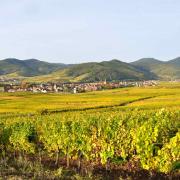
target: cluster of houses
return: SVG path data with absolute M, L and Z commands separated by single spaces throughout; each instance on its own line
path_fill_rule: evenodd
M 80 93 L 85 92 L 102 90 L 107 89 L 111 89 L 125 87 L 131 87 L 135 86 L 140 87 L 151 86 L 155 86 L 157 85 L 157 81 L 136 81 L 130 82 L 126 81 L 116 82 L 109 82 L 103 81 L 105 82 L 87 83 L 53 83 L 33 84 L 28 83 L 14 84 L 7 84 L 3 85 L 3 91 L 6 92 L 30 92 L 39 93 L 37 92 L 44 93 L 56 93 L 60 92 L 75 93 Z

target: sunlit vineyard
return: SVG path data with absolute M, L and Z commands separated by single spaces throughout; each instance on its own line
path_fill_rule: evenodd
M 122 177 L 127 179 L 127 175 L 122 175 L 122 170 L 127 171 L 132 178 L 138 178 L 135 172 L 149 172 L 146 176 L 153 176 L 153 172 L 160 173 L 156 176 L 170 176 L 178 178 L 179 174 L 180 162 L 180 85 L 163 84 L 157 87 L 137 88 L 126 88 L 111 90 L 78 94 L 30 94 L 20 93 L 10 94 L 4 93 L 0 94 L 0 156 L 1 160 L 0 167 L 2 176 L 10 174 L 15 175 L 19 172 L 24 173 L 24 177 L 39 178 L 48 175 L 50 179 L 67 177 L 71 179 L 81 177 L 92 179 L 97 179 L 105 175 L 114 179 Z

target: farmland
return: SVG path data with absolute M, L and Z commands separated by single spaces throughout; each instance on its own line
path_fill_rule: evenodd
M 146 177 L 163 178 L 171 176 L 177 179 L 179 174 L 180 156 L 180 136 L 179 132 L 180 122 L 180 83 L 162 83 L 155 87 L 142 87 L 124 88 L 77 94 L 65 94 L 1 93 L 0 96 L 0 156 L 1 160 L 0 167 L 2 176 L 18 176 L 19 172 L 25 178 L 36 178 L 49 177 L 49 179 L 60 178 L 79 179 L 77 178 L 101 179 L 105 176 L 110 179 L 126 178 L 141 179 Z
M 165 107 L 164 102 L 168 106 L 172 108 L 180 105 L 180 93 L 179 89 L 180 87 L 179 83 L 178 83 L 167 85 L 168 84 L 163 84 L 157 87 L 137 88 L 124 88 L 112 90 L 85 93 L 75 94 L 57 94 L 27 93 L 0 93 L 0 113 L 35 113 L 42 110 L 46 109 L 50 111 L 57 111 L 77 109 L 97 108 L 104 107 L 122 106 L 124 105 L 129 108 L 133 106 L 134 107 L 142 108 L 146 107 L 148 108 Z M 153 103 L 153 106 L 149 105 Z

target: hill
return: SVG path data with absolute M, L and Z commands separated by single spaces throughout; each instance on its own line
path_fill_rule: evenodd
M 78 80 L 87 81 L 101 81 L 106 79 L 106 80 L 110 81 L 114 80 L 133 79 L 148 79 L 148 76 L 145 76 L 145 74 L 139 70 L 138 70 L 133 66 L 130 64 L 117 60 L 112 60 L 110 61 L 105 61 L 98 63 L 85 63 L 76 65 L 69 67 L 66 71 L 66 75 L 69 76 L 73 77 Z
M 178 57 L 176 58 L 171 60 L 166 63 L 173 65 L 177 67 L 180 67 L 180 57 Z
M 149 73 L 154 74 L 157 79 L 166 80 L 176 79 L 180 79 L 180 58 L 176 58 L 172 60 L 168 61 L 161 61 L 156 59 L 150 58 L 144 58 L 137 61 L 130 63 L 140 70 L 144 71 L 145 72 L 151 72 Z
M 39 75 L 48 74 L 58 69 L 60 69 L 66 67 L 66 65 L 62 64 L 49 63 L 47 62 L 40 61 L 36 59 L 21 60 L 13 58 L 7 58 L 9 59 L 1 60 L 0 63 L 0 75 L 15 74 L 18 76 L 30 77 Z
M 180 58 L 176 58 L 169 61 L 162 61 L 152 58 L 144 58 L 134 62 L 130 63 L 126 63 L 115 59 L 110 61 L 96 62 L 83 63 L 79 64 L 70 65 L 59 63 L 50 63 L 42 61 L 36 59 L 20 60 L 11 58 L 0 61 L 0 76 L 13 77 L 17 77 L 15 78 L 21 77 L 27 81 L 36 82 L 60 81 L 58 82 L 82 82 L 80 81 L 87 82 L 101 81 L 108 80 L 106 81 L 120 80 L 149 80 L 156 79 L 163 80 L 180 79 Z
M 138 69 L 132 65 L 118 60 L 113 60 L 109 61 L 104 61 L 99 63 L 95 62 L 85 63 L 73 65 L 63 69 L 57 71 L 50 74 L 29 79 L 31 81 L 40 81 L 38 82 L 47 81 L 73 81 L 77 82 L 81 81 L 86 82 L 103 81 L 105 80 L 109 81 L 118 80 L 122 80 L 126 79 L 131 80 L 135 80 L 152 79 L 153 75 L 150 73 L 146 72 L 146 73 Z

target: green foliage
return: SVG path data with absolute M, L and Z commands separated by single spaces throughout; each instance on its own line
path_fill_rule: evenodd
M 180 117 L 180 111 L 168 111 L 162 108 L 160 111 L 148 113 L 144 112 L 136 111 L 122 115 L 117 111 L 106 112 L 99 114 L 95 112 L 90 114 L 77 112 L 71 113 L 66 113 L 58 115 L 43 115 L 45 116 L 38 115 L 32 118 L 30 122 L 26 121 L 18 122 L 14 122 L 8 123 L 8 121 L 1 122 L 1 137 L 0 141 L 1 145 L 7 151 L 14 151 L 30 153 L 37 153 L 41 143 L 41 151 L 50 156 L 55 156 L 60 155 L 67 158 L 67 166 L 71 158 L 81 161 L 82 159 L 96 163 L 100 161 L 103 166 L 115 161 L 113 159 L 120 159 L 126 162 L 135 159 L 139 159 L 142 168 L 161 171 L 166 173 L 172 171 L 180 158 L 180 151 L 179 147 L 180 141 L 180 134 L 178 130 Z
M 176 119 L 171 119 L 171 115 L 170 112 L 167 112 L 163 109 L 162 109 L 158 112 L 147 121 L 142 124 L 137 130 L 134 136 L 134 141 L 136 145 L 136 147 L 137 153 L 139 157 L 143 168 L 148 169 L 152 169 L 156 168 L 156 162 L 154 162 L 154 157 L 157 156 L 159 151 L 165 143 L 169 142 L 170 138 L 175 135 L 175 134 L 178 130 L 177 127 L 178 127 Z
M 169 142 L 164 145 L 162 149 L 158 151 L 157 162 L 157 166 L 161 172 L 166 172 L 166 173 L 173 170 L 174 169 L 179 169 L 179 164 L 178 166 L 180 159 L 180 132 L 177 132 L 176 136 L 172 137 Z
M 54 159 L 56 158 L 56 164 L 58 167 L 59 158 L 66 159 L 68 167 L 72 160 L 78 162 L 79 169 L 82 163 L 91 163 L 92 167 L 99 164 L 108 168 L 110 164 L 134 163 L 134 167 L 138 162 L 143 169 L 154 170 L 167 173 L 179 170 L 180 149 L 180 134 L 179 130 L 180 126 L 179 95 L 179 86 L 170 87 L 164 84 L 161 85 L 166 88 L 159 87 L 155 88 L 128 88 L 74 95 L 44 94 L 19 93 L 11 94 L 4 93 L 0 94 L 1 101 L 0 104 L 0 111 L 7 112 L 0 114 L 0 155 L 4 162 L 5 157 L 11 154 L 21 156 L 28 154 L 32 157 L 39 157 L 41 163 L 42 156 Z M 7 113 L 9 109 L 15 109 L 15 113 Z M 57 172 L 57 176 L 61 176 L 61 170 Z M 145 97 L 153 97 L 149 99 L 141 100 Z M 128 105 L 120 106 L 117 105 L 124 103 Z M 59 110 L 58 114 L 54 112 Z
M 11 126 L 11 134 L 9 138 L 10 145 L 11 145 L 14 151 L 23 151 L 29 153 L 35 153 L 35 143 L 34 145 L 36 138 L 36 133 L 34 128 L 32 124 L 27 122 L 28 123 L 16 123 Z

